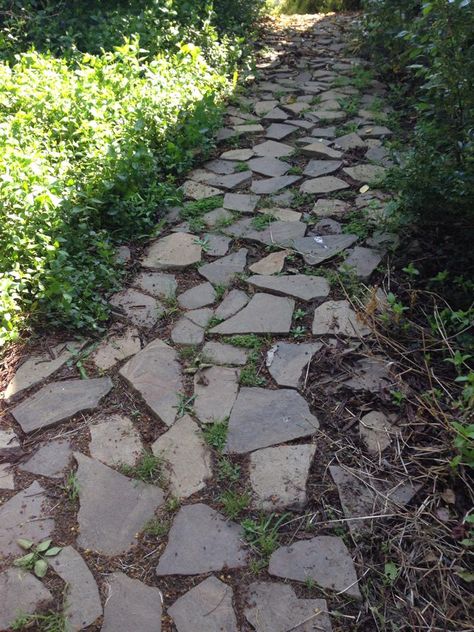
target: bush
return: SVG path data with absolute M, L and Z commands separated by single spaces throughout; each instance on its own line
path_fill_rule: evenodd
M 305 14 L 329 12 L 335 11 L 354 10 L 362 8 L 360 0 L 283 0 L 279 9 L 280 12 L 284 14 Z

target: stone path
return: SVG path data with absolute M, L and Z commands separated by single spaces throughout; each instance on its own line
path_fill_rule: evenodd
M 0 628 L 7 631 L 17 616 L 52 604 L 58 609 L 65 593 L 64 612 L 71 630 L 159 632 L 306 632 L 355 629 L 362 607 L 365 571 L 356 538 L 371 520 L 350 521 L 390 511 L 409 502 L 419 488 L 375 471 L 399 435 L 397 415 L 381 411 L 384 393 L 394 380 L 388 361 L 371 353 L 371 327 L 334 280 L 337 271 L 368 284 L 387 254 L 385 240 L 369 235 L 374 226 L 360 209 L 381 210 L 382 193 L 375 188 L 389 160 L 382 142 L 392 134 L 385 125 L 384 86 L 375 80 L 358 89 L 351 78 L 365 63 L 345 53 L 344 36 L 349 17 L 288 19 L 288 30 L 269 34 L 255 84 L 230 104 L 214 158 L 190 173 L 182 187 L 184 202 L 198 201 L 203 211 L 196 221 L 182 222 L 179 208 L 168 210 L 166 231 L 151 242 L 133 270 L 140 268 L 127 287 L 110 298 L 115 319 L 106 336 L 92 344 L 73 341 L 53 344 L 31 354 L 12 377 L 3 395 L 9 407 L 0 430 Z M 38 543 L 48 537 L 63 549 L 51 559 L 45 580 L 11 565 L 21 553 L 18 537 Z M 346 463 L 347 431 L 340 427 L 334 435 L 331 419 L 343 398 L 350 408 L 361 453 L 374 478 Z M 333 373 L 318 372 L 318 365 L 330 354 Z M 310 394 L 321 380 L 324 395 L 315 401 Z M 331 514 L 322 500 L 323 490 L 331 490 Z M 365 220 L 368 230 L 357 230 L 354 213 Z M 80 352 L 83 375 L 79 376 L 74 363 Z M 337 517 L 335 530 L 323 517 Z M 303 515 L 319 516 L 314 527 Z M 342 373 L 333 381 L 335 367 Z

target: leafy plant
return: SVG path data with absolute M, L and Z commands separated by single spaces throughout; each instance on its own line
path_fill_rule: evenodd
M 123 464 L 120 469 L 124 475 L 140 480 L 146 483 L 155 483 L 159 485 L 164 485 L 166 481 L 164 473 L 164 462 L 162 457 L 154 455 L 151 451 L 146 450 L 142 454 L 137 464 L 133 466 L 127 464 Z
M 223 505 L 223 513 L 231 519 L 237 518 L 239 514 L 246 509 L 249 505 L 251 498 L 250 494 L 247 492 L 242 493 L 232 490 L 227 490 L 221 494 L 218 501 Z
M 251 225 L 254 229 L 258 231 L 262 231 L 269 226 L 272 222 L 276 221 L 276 217 L 269 213 L 258 213 L 253 217 L 251 221 Z
M 274 512 L 269 515 L 262 515 L 257 520 L 251 519 L 245 519 L 241 524 L 244 531 L 244 537 L 249 544 L 258 552 L 260 556 L 266 559 L 279 547 L 279 529 L 284 522 L 288 519 L 289 514 L 284 514 L 278 517 Z
M 241 467 L 238 465 L 232 463 L 227 457 L 222 457 L 218 460 L 217 465 L 218 470 L 217 475 L 218 479 L 227 481 L 231 483 L 237 482 L 240 478 L 241 474 Z
M 203 435 L 206 442 L 219 453 L 222 453 L 226 443 L 227 438 L 228 424 L 228 420 L 223 421 L 218 421 L 207 425 L 203 430 Z
M 52 539 L 45 540 L 39 544 L 35 545 L 33 541 L 26 539 L 20 539 L 16 542 L 21 548 L 30 552 L 25 555 L 14 560 L 13 564 L 18 567 L 28 570 L 32 570 L 38 578 L 42 578 L 46 575 L 48 568 L 48 563 L 46 558 L 53 557 L 60 553 L 63 547 L 52 546 Z
M 177 409 L 177 416 L 178 418 L 182 417 L 186 414 L 193 414 L 194 410 L 193 405 L 196 395 L 188 396 L 183 393 L 177 393 L 178 401 L 178 405 L 174 407 Z
M 79 497 L 80 486 L 79 485 L 75 471 L 68 472 L 64 486 L 64 489 L 70 501 L 75 502 Z

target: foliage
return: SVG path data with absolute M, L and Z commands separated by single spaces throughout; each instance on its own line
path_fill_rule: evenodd
M 348 10 L 354 10 L 360 8 L 360 0 L 283 0 L 282 4 L 279 7 L 279 12 L 286 14 L 308 14 L 312 13 Z
M 149 451 L 144 451 L 137 464 L 133 466 L 124 464 L 121 467 L 122 473 L 128 476 L 142 481 L 146 483 L 155 483 L 163 486 L 166 482 L 164 472 L 164 463 L 163 458 L 155 455 Z
M 279 517 L 273 513 L 269 515 L 261 515 L 257 520 L 251 519 L 246 519 L 242 521 L 241 525 L 244 530 L 244 536 L 246 540 L 264 559 L 268 559 L 271 554 L 278 548 L 280 539 L 279 532 L 280 528 L 289 517 L 289 514 L 284 514 Z
M 16 541 L 21 548 L 29 552 L 23 556 L 14 560 L 14 566 L 33 571 L 38 578 L 42 578 L 46 575 L 48 568 L 48 563 L 46 558 L 56 556 L 62 549 L 61 547 L 53 546 L 51 538 L 36 545 L 30 540 L 24 539 L 20 539 Z
M 26 630 L 31 630 L 33 625 L 38 632 L 68 632 L 69 629 L 68 620 L 65 614 L 61 612 L 50 611 L 44 614 L 31 614 L 19 615 L 11 625 L 11 630 L 16 632 Z
M 228 419 L 221 421 L 217 421 L 211 424 L 207 424 L 203 431 L 203 435 L 206 442 L 219 453 L 222 453 L 226 443 L 227 438 L 228 426 Z
M 251 500 L 251 496 L 249 492 L 240 493 L 233 490 L 226 490 L 220 495 L 219 500 L 223 507 L 223 512 L 229 519 L 234 519 L 248 507 Z

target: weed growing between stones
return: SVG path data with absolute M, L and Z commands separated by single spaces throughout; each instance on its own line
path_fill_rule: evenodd
M 166 478 L 164 468 L 164 461 L 162 457 L 154 455 L 152 452 L 144 451 L 137 464 L 133 466 L 123 464 L 120 468 L 121 472 L 125 475 L 139 480 L 146 483 L 156 484 L 162 487 L 166 485 Z

